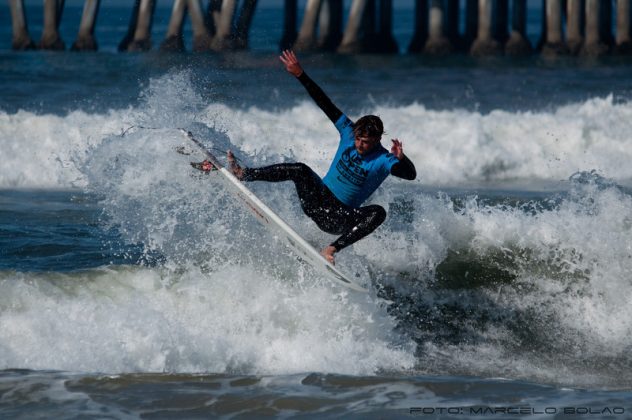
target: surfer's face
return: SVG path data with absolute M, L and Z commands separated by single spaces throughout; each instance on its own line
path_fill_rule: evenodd
M 353 130 L 355 142 L 355 147 L 358 154 L 363 155 L 370 153 L 380 142 L 383 132 L 383 123 L 379 117 L 372 115 L 365 115 L 359 119 L 354 123 Z
M 363 155 L 370 153 L 376 146 L 380 141 L 380 137 L 360 136 L 355 136 L 355 147 L 358 154 Z

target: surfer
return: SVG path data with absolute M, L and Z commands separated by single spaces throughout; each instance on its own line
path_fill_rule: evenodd
M 386 218 L 386 210 L 378 205 L 361 206 L 363 202 L 379 187 L 389 174 L 408 180 L 416 179 L 416 171 L 412 162 L 404 155 L 401 141 L 393 138 L 390 152 L 380 144 L 384 132 L 382 120 L 376 115 L 366 115 L 354 122 L 338 109 L 320 87 L 306 74 L 293 51 L 285 50 L 279 58 L 289 73 L 296 77 L 316 103 L 332 122 L 340 134 L 340 143 L 326 176 L 322 179 L 305 163 L 285 163 L 256 168 L 239 167 L 232 152 L 228 151 L 229 168 L 238 179 L 245 181 L 265 181 L 270 182 L 293 181 L 296 187 L 301 206 L 305 214 L 309 217 L 325 232 L 341 236 L 322 250 L 321 254 L 331 263 L 335 262 L 334 254 L 372 233 Z M 203 170 L 211 169 L 210 162 Z

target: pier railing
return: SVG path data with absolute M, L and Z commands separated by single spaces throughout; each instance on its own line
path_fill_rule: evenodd
M 412 36 L 408 45 L 403 47 L 410 53 L 442 55 L 458 52 L 479 56 L 490 55 L 527 55 L 536 52 L 549 56 L 562 55 L 580 55 L 597 56 L 611 53 L 626 54 L 632 52 L 630 21 L 630 0 L 415 0 Z M 292 48 L 299 51 L 330 51 L 343 54 L 366 53 L 389 54 L 400 50 L 393 36 L 393 0 L 304 0 L 300 3 L 303 13 L 299 20 L 299 0 L 284 0 L 282 33 L 278 48 Z M 188 14 L 193 34 L 191 49 L 195 51 L 222 51 L 248 48 L 250 28 L 259 0 L 174 0 L 167 30 L 157 48 L 169 51 L 181 51 L 185 49 L 183 33 L 184 20 Z M 59 33 L 65 0 L 43 0 L 43 29 L 39 42 L 34 41 L 29 32 L 23 0 L 8 0 L 12 22 L 12 46 L 14 50 L 40 49 L 65 50 L 66 46 Z M 157 0 L 130 0 L 130 21 L 127 33 L 122 35 L 118 51 L 146 51 L 152 48 L 152 24 Z M 103 6 L 101 0 L 85 0 L 78 33 L 70 49 L 81 51 L 98 49 L 94 31 L 99 10 Z M 541 32 L 537 44 L 533 45 L 526 35 L 526 20 L 529 7 L 535 6 L 542 9 Z M 349 8 L 345 14 L 345 3 Z

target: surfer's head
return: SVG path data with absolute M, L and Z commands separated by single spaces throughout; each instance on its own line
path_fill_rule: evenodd
M 366 154 L 372 151 L 379 143 L 384 130 L 383 129 L 383 124 L 380 118 L 374 115 L 366 115 L 357 120 L 354 125 L 353 129 L 355 141 L 355 148 L 360 155 Z

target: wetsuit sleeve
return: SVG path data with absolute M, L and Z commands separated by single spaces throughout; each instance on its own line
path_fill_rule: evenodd
M 409 180 L 414 180 L 416 177 L 416 170 L 414 165 L 410 159 L 404 155 L 402 160 L 394 164 L 391 168 L 391 174 L 398 177 Z
M 304 72 L 297 78 L 305 88 L 311 97 L 332 122 L 334 125 L 343 114 L 333 103 L 321 88 Z

